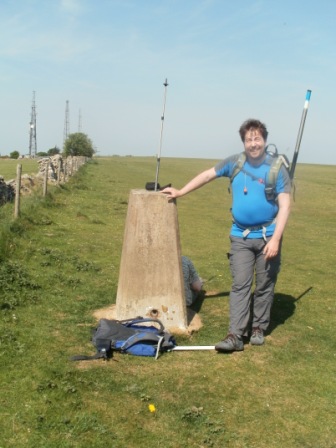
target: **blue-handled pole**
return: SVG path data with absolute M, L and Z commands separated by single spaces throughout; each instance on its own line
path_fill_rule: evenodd
M 160 134 L 159 151 L 157 157 L 156 177 L 155 182 L 155 191 L 157 191 L 158 187 L 158 182 L 160 163 L 161 154 L 162 142 L 163 129 L 165 110 L 166 103 L 167 87 L 168 85 L 167 78 L 163 84 L 165 88 L 164 91 L 163 111 L 161 118 L 161 127 Z
M 293 180 L 299 152 L 302 137 L 305 124 L 305 122 L 308 110 L 310 98 L 311 96 L 311 90 L 307 90 L 304 106 L 302 114 L 301 121 L 298 134 L 294 153 L 293 158 L 290 169 L 290 179 Z

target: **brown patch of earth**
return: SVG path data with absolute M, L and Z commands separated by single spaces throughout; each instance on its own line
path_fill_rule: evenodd
M 200 317 L 198 313 L 187 307 L 187 324 L 188 326 L 186 330 L 178 328 L 166 328 L 170 331 L 175 334 L 191 334 L 194 332 L 199 330 L 203 325 Z M 116 319 L 116 312 L 115 305 L 110 305 L 110 306 L 94 311 L 93 316 L 98 320 L 103 319 Z

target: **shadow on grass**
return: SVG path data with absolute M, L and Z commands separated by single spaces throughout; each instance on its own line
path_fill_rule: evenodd
M 312 285 L 308 288 L 296 298 L 290 295 L 275 293 L 273 305 L 271 313 L 271 321 L 269 326 L 267 330 L 267 334 L 271 334 L 279 325 L 283 325 L 295 312 L 296 308 L 296 303 L 312 290 Z
M 266 334 L 271 334 L 279 325 L 283 325 L 295 312 L 296 307 L 296 303 L 300 300 L 314 288 L 310 286 L 296 298 L 290 295 L 280 293 L 276 293 L 274 297 L 273 307 L 271 313 L 271 321 Z M 202 291 L 202 292 L 197 299 L 190 308 L 195 312 L 199 313 L 202 307 L 203 303 L 205 299 L 219 298 L 224 297 L 229 297 L 230 292 L 224 291 L 223 292 L 207 293 L 206 291 Z
M 224 297 L 229 297 L 230 292 L 226 291 L 220 292 L 212 292 L 208 293 L 204 290 L 199 294 L 196 300 L 192 305 L 190 308 L 197 313 L 201 310 L 203 303 L 205 299 L 219 298 Z

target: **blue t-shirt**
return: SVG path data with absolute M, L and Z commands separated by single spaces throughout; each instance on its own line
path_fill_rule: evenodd
M 258 166 L 253 166 L 246 160 L 243 167 L 234 178 L 231 185 L 232 195 L 232 213 L 234 221 L 231 230 L 231 236 L 243 237 L 243 233 L 246 228 L 252 228 L 246 238 L 263 238 L 262 229 L 253 229 L 253 227 L 257 227 L 273 221 L 278 212 L 278 206 L 276 201 L 268 201 L 265 194 L 265 185 L 272 161 L 272 157 L 267 155 L 264 161 Z M 240 153 L 226 159 L 216 165 L 215 170 L 218 177 L 231 177 L 234 167 L 238 160 Z M 277 178 L 275 189 L 275 196 L 283 192 L 290 193 L 291 189 L 291 184 L 288 172 L 282 165 Z M 275 223 L 266 226 L 266 236 L 272 236 L 275 228 Z

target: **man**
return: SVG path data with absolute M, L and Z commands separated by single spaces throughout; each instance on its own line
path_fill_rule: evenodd
M 274 296 L 274 289 L 280 267 L 280 260 L 282 236 L 290 213 L 290 198 L 291 184 L 289 175 L 282 165 L 276 179 L 275 196 L 272 200 L 265 196 L 265 182 L 271 166 L 272 157 L 266 153 L 266 144 L 268 133 L 265 125 L 258 120 L 251 119 L 244 122 L 241 126 L 239 132 L 244 145 L 246 159 L 241 170 L 232 178 L 232 208 L 233 222 L 230 235 L 231 247 L 229 254 L 230 267 L 233 280 L 230 296 L 230 320 L 229 331 L 226 337 L 215 346 L 216 350 L 225 352 L 240 351 L 244 349 L 243 336 L 248 336 L 251 329 L 250 344 L 255 345 L 262 345 L 264 341 L 264 333 L 270 322 L 270 314 Z M 219 162 L 216 166 L 201 173 L 179 190 L 172 188 L 167 188 L 162 191 L 170 198 L 178 198 L 199 188 L 213 180 L 220 177 L 231 177 L 241 155 L 237 154 Z M 252 296 L 252 286 L 255 271 L 255 289 Z M 248 328 L 251 322 L 252 328 Z
M 195 301 L 199 295 L 202 290 L 203 284 L 203 280 L 199 276 L 191 260 L 187 256 L 182 256 L 182 268 L 184 280 L 184 284 L 186 304 L 189 308 Z

